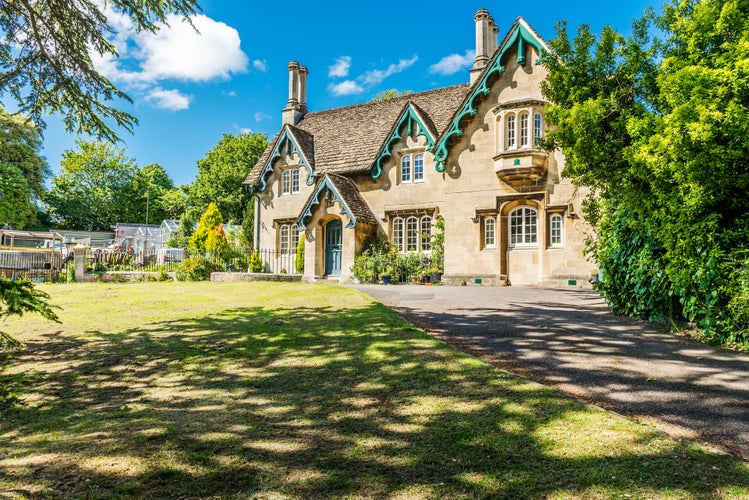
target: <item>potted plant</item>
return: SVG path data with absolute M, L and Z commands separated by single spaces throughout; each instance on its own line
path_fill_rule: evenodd
M 392 265 L 388 265 L 385 269 L 385 270 L 381 276 L 381 278 L 382 284 L 386 285 L 390 283 L 391 279 L 391 277 L 395 274 L 395 270 L 393 266 Z
M 434 284 L 441 281 L 443 273 L 438 267 L 433 267 L 429 270 L 430 274 L 429 279 L 430 279 L 430 283 Z

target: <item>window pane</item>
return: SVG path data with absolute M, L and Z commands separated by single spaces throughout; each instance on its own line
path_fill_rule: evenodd
M 292 169 L 291 191 L 293 193 L 299 193 L 300 185 L 300 169 L 294 169 L 293 171 Z
M 282 173 L 282 194 L 290 194 L 291 182 L 290 183 L 291 171 L 287 170 Z
M 279 249 L 281 253 L 285 254 L 289 252 L 289 225 L 284 224 L 280 226 L 280 238 L 279 236 L 280 247 Z
M 292 224 L 290 229 L 291 233 L 291 245 L 290 250 L 291 254 L 296 252 L 296 248 L 299 242 L 300 233 L 296 224 Z
M 551 230 L 550 241 L 551 245 L 562 245 L 562 215 L 553 215 L 551 218 Z
M 424 179 L 424 154 L 416 154 L 414 157 L 414 180 L 419 181 Z
M 392 242 L 395 247 L 398 251 L 402 251 L 403 247 L 403 218 L 395 218 L 392 223 Z
M 528 113 L 524 113 L 520 115 L 520 129 L 519 133 L 520 137 L 520 146 L 523 147 L 528 145 Z
M 401 182 L 411 182 L 411 159 L 410 155 L 404 155 L 401 159 Z
M 485 219 L 484 228 L 484 243 L 485 247 L 494 247 L 496 242 L 495 236 L 496 234 L 496 219 L 493 217 L 489 217 Z
M 543 132 L 542 125 L 543 127 L 542 115 L 539 113 L 535 113 L 534 118 L 534 145 L 538 144 L 537 138 L 538 139 L 542 138 Z
M 526 245 L 530 246 L 537 243 L 537 211 L 529 207 L 522 207 L 513 211 L 510 215 L 510 245 Z
M 510 114 L 507 118 L 507 147 L 510 148 L 515 146 L 515 116 Z
M 426 216 L 421 218 L 421 250 L 426 252 L 431 250 L 431 232 L 432 220 L 430 216 Z
M 406 251 L 416 251 L 418 248 L 418 221 L 416 217 L 409 217 L 406 221 Z

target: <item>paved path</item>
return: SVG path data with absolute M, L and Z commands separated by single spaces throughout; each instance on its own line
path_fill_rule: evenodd
M 629 416 L 653 422 L 670 434 L 703 442 L 749 460 L 749 355 L 714 348 L 671 334 L 664 333 L 652 325 L 635 322 L 612 315 L 596 292 L 586 290 L 509 287 L 445 287 L 358 285 L 354 287 L 396 310 L 411 322 L 427 329 L 445 341 L 507 370 L 528 378 L 557 388 L 580 399 Z

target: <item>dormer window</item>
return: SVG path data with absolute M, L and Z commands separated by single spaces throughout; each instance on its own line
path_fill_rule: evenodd
M 404 154 L 401 156 L 400 177 L 400 183 L 424 182 L 424 153 L 416 153 L 414 154 Z
M 290 169 L 282 171 L 281 182 L 281 194 L 283 195 L 298 194 L 300 191 L 300 169 Z

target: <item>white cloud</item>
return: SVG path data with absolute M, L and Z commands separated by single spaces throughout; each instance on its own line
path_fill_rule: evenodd
M 328 88 L 329 92 L 336 96 L 342 96 L 363 93 L 369 88 L 382 82 L 387 78 L 393 75 L 404 71 L 409 68 L 418 61 L 418 55 L 414 55 L 411 59 L 400 59 L 397 64 L 392 64 L 384 70 L 371 70 L 359 76 L 355 79 L 351 79 L 336 83 L 329 83 Z M 350 57 L 344 56 L 339 58 L 335 65 L 329 67 L 329 77 L 347 74 L 350 64 Z
M 264 73 L 268 71 L 268 67 L 267 62 L 266 60 L 253 60 L 252 64 L 255 69 Z
M 329 71 L 328 76 L 332 78 L 346 77 L 348 75 L 351 64 L 351 56 L 342 56 L 337 59 L 335 63 L 331 66 L 329 66 Z
M 253 132 L 254 131 L 250 128 L 240 128 L 239 131 L 242 134 L 252 134 Z
M 272 118 L 272 116 L 262 112 L 256 112 L 254 116 L 256 122 L 258 122 Z
M 467 50 L 464 55 L 457 54 L 453 54 L 444 57 L 438 62 L 429 67 L 429 72 L 444 75 L 451 75 L 468 68 L 472 65 L 475 58 L 475 50 Z
M 357 94 L 364 92 L 364 88 L 356 82 L 352 80 L 348 80 L 335 84 L 331 83 L 328 87 L 329 91 L 334 95 L 339 96 Z
M 393 74 L 399 73 L 407 69 L 418 61 L 418 55 L 416 55 L 412 58 L 407 60 L 402 59 L 396 64 L 392 64 L 385 70 L 372 70 L 365 73 L 362 78 L 363 83 L 370 85 L 375 85 L 380 83 Z
M 143 58 L 141 65 L 143 78 L 148 81 L 170 78 L 192 81 L 206 81 L 218 78 L 227 79 L 231 73 L 247 71 L 248 57 L 241 51 L 239 34 L 236 29 L 203 15 L 198 15 L 192 18 L 195 29 L 177 15 L 171 14 L 166 17 L 170 27 L 163 27 L 155 33 L 140 34 L 136 42 L 140 47 Z
M 159 87 L 156 87 L 150 91 L 146 97 L 147 100 L 153 103 L 156 108 L 174 111 L 182 110 L 188 108 L 191 101 L 191 97 L 185 95 L 174 89 L 170 90 L 165 90 Z
M 240 38 L 236 29 L 203 15 L 197 15 L 192 18 L 193 27 L 179 16 L 167 15 L 167 25 L 162 25 L 156 33 L 145 32 L 137 33 L 128 17 L 106 7 L 105 13 L 113 29 L 111 40 L 117 50 L 119 57 L 108 54 L 102 56 L 92 51 L 91 56 L 97 70 L 116 83 L 124 85 L 127 90 L 143 97 L 157 107 L 165 109 L 185 109 L 191 100 L 176 90 L 165 91 L 160 86 L 163 80 L 180 80 L 186 82 L 203 82 L 218 79 L 228 79 L 233 74 L 247 71 L 249 60 L 240 47 Z

